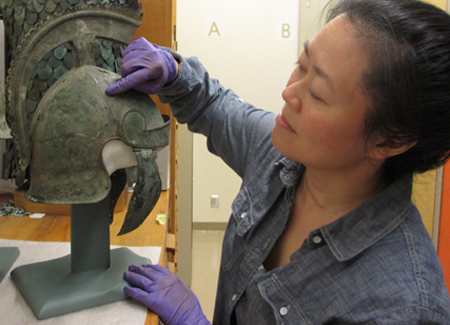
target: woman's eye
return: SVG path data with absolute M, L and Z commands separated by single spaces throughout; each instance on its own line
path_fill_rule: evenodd
M 323 100 L 314 93 L 310 90 L 309 89 L 310 95 L 311 97 L 316 100 L 322 101 Z
M 299 64 L 298 68 L 301 75 L 305 75 L 307 72 L 308 71 L 304 68 L 305 67 Z

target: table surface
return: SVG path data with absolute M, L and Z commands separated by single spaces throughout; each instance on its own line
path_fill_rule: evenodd
M 70 242 L 70 216 L 62 215 L 47 215 L 40 219 L 32 219 L 27 216 L 23 217 L 14 217 L 6 216 L 0 218 L 0 238 L 7 239 L 38 241 Z M 167 215 L 168 209 L 168 203 L 169 191 L 163 191 L 158 202 L 153 210 L 141 226 L 132 232 L 121 236 L 117 236 L 126 214 L 126 208 L 121 212 L 114 213 L 114 219 L 110 227 L 110 237 L 111 245 L 128 246 L 158 246 L 162 247 L 161 256 L 158 264 L 166 266 L 166 256 L 165 252 L 167 235 L 167 222 L 163 224 L 156 223 L 156 216 L 160 214 Z M 146 320 L 145 325 L 156 325 L 159 324 L 158 316 L 149 311 Z M 2 195 L 0 198 L 0 203 L 7 202 L 12 198 L 7 195 Z M 131 198 L 131 193 L 129 193 L 127 200 Z

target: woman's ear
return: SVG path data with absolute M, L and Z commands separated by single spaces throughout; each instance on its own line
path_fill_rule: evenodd
M 373 145 L 372 150 L 371 157 L 377 159 L 387 159 L 387 158 L 402 154 L 414 146 L 417 143 L 415 142 L 408 143 L 400 140 L 390 139 L 384 140 L 377 142 Z

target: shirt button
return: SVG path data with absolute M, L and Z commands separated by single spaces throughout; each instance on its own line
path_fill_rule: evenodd
M 285 316 L 288 312 L 288 308 L 284 307 L 280 308 L 280 311 L 279 311 L 282 316 Z
M 236 299 L 237 298 L 237 294 L 234 294 L 232 297 L 232 298 L 233 303 Z
M 248 213 L 246 212 L 243 212 L 240 216 L 243 220 L 246 216 L 247 218 Z
M 316 244 L 320 244 L 322 240 L 323 239 L 319 236 L 314 236 L 313 238 L 313 242 Z

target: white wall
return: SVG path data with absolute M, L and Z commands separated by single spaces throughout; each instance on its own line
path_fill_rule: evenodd
M 178 52 L 185 56 L 197 56 L 208 70 L 211 76 L 220 80 L 223 85 L 234 90 L 240 97 L 258 107 L 278 113 L 283 104 L 281 93 L 298 57 L 298 30 L 299 0 L 177 0 L 177 32 Z M 194 135 L 193 154 L 193 221 L 203 223 L 227 222 L 231 211 L 231 203 L 239 188 L 240 180 L 223 162 L 206 150 L 206 142 L 203 136 Z M 219 195 L 219 208 L 210 208 L 210 195 Z
M 303 46 L 305 41 L 309 40 L 320 30 L 324 23 L 322 14 L 323 10 L 326 5 L 330 0 L 300 0 L 299 17 L 299 43 L 298 41 L 299 48 L 298 50 L 299 56 L 303 50 Z

